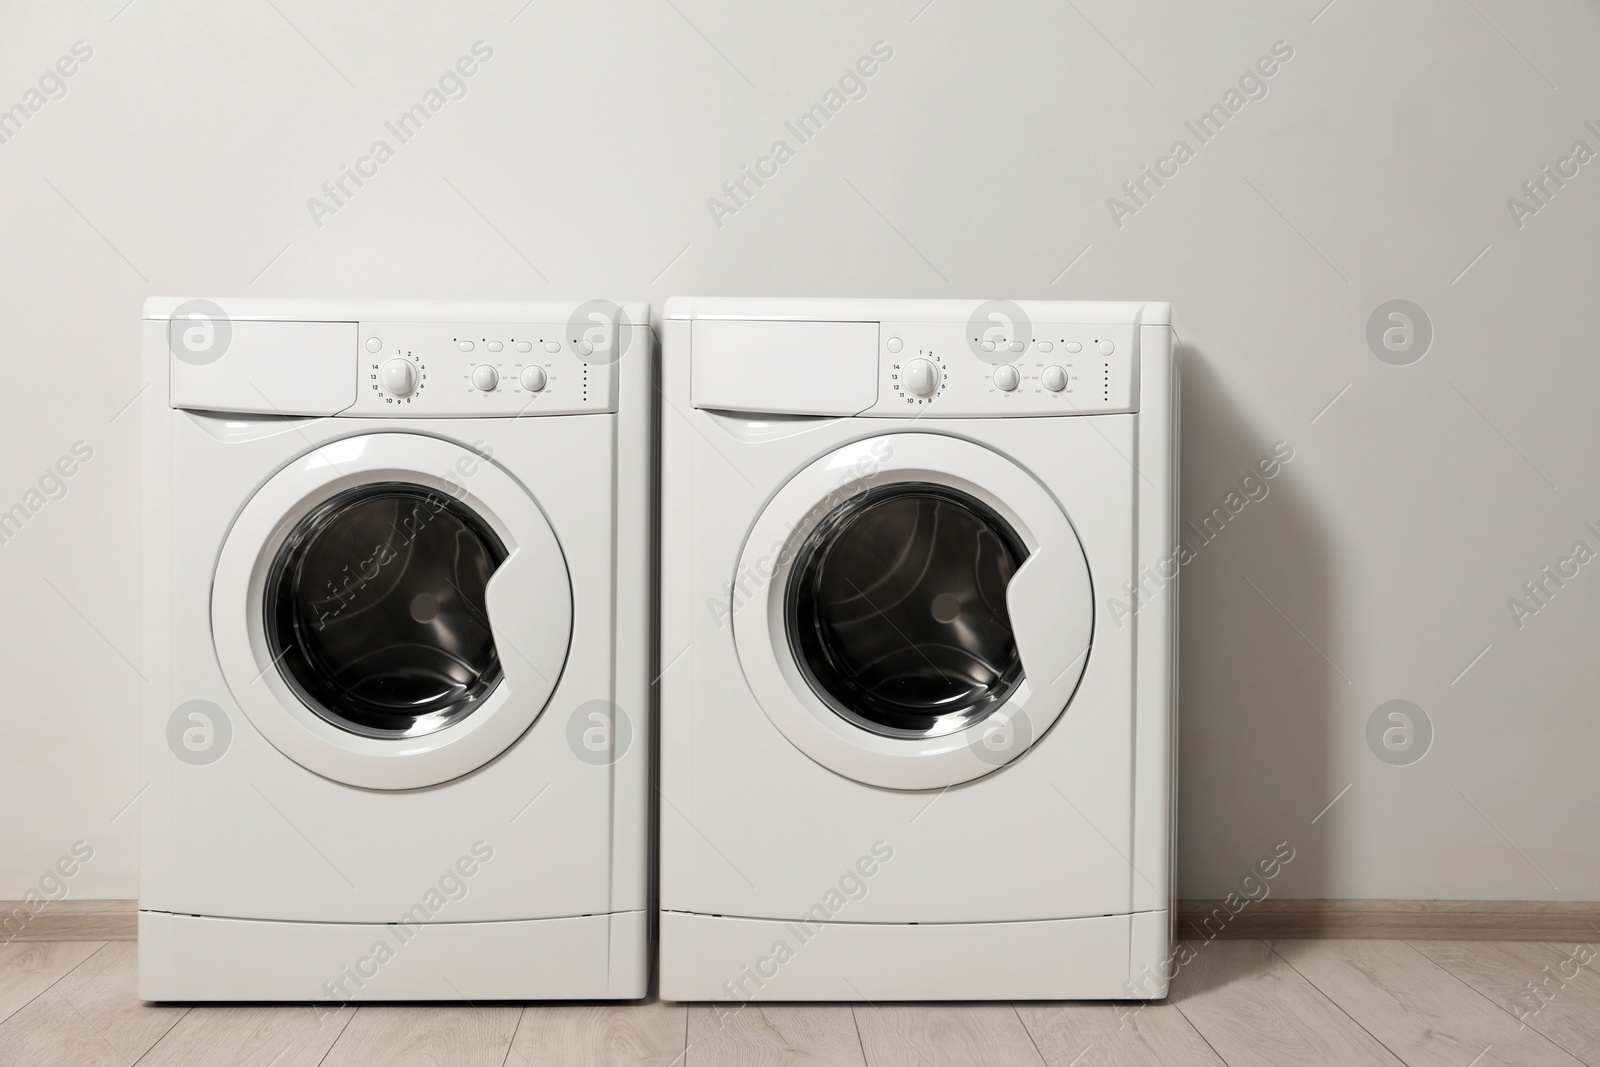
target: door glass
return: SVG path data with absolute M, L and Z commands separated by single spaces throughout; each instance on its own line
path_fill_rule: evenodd
M 417 736 L 446 728 L 471 714 L 500 682 L 501 668 L 486 614 L 485 589 L 491 576 L 507 554 L 500 540 L 472 510 L 441 492 L 408 483 L 379 483 L 348 490 L 320 505 L 297 524 L 276 556 L 268 576 L 264 604 L 268 643 L 278 670 L 311 709 L 335 726 L 368 737 Z
M 991 509 L 966 493 L 931 483 L 901 483 L 860 494 L 825 517 L 798 550 L 785 595 L 789 644 L 812 689 L 841 716 L 866 729 L 890 737 L 931 737 L 962 730 L 997 710 L 1024 676 L 1006 607 L 1006 586 L 1028 553 L 1013 528 Z

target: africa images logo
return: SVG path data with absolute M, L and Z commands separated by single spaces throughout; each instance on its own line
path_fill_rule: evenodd
M 1271 45 L 1270 53 L 1260 56 L 1223 95 L 1221 100 L 1194 119 L 1183 124 L 1195 141 L 1193 146 L 1183 137 L 1176 139 L 1166 154 L 1157 158 L 1154 165 L 1142 164 L 1138 175 L 1122 183 L 1120 196 L 1108 197 L 1106 204 L 1111 220 L 1119 230 L 1125 225 L 1124 220 L 1142 210 L 1165 184 L 1178 176 L 1183 166 L 1195 158 L 1199 147 L 1206 145 L 1220 135 L 1227 124 L 1251 102 L 1265 99 L 1269 92 L 1269 83 L 1294 56 L 1294 48 L 1286 41 L 1280 40 Z
M 353 165 L 341 163 L 338 175 L 323 182 L 320 196 L 307 197 L 306 206 L 316 229 L 323 226 L 325 217 L 336 215 L 366 183 L 377 176 L 381 167 L 395 157 L 398 147 L 407 143 L 422 131 L 423 127 L 450 102 L 462 99 L 469 93 L 469 81 L 494 55 L 494 48 L 481 39 L 470 45 L 470 54 L 463 54 L 422 93 L 419 99 L 383 127 L 395 143 L 384 137 L 375 139 L 364 154 L 357 156 Z
M 1032 323 L 1025 311 L 1016 303 L 1006 300 L 987 300 L 977 306 L 968 318 L 966 340 L 971 353 L 984 362 L 997 365 L 1013 362 L 1032 339 Z
M 419 935 L 423 935 L 449 905 L 462 901 L 470 894 L 471 882 L 494 857 L 494 848 L 486 841 L 481 839 L 473 843 L 468 854 L 464 854 L 451 864 L 395 922 L 382 925 L 388 939 L 376 939 L 367 953 L 340 967 L 337 975 L 324 981 L 321 988 L 326 996 L 311 1003 L 320 1028 L 323 1019 L 348 1004 L 365 985 L 378 977 L 382 968 Z
M 1214 505 L 1196 521 L 1188 520 L 1173 550 L 1152 563 L 1141 563 L 1136 579 L 1124 580 L 1121 599 L 1114 594 L 1107 595 L 1107 613 L 1119 630 L 1177 576 L 1181 567 L 1186 566 L 1198 558 L 1200 550 L 1220 537 L 1225 529 L 1241 515 L 1250 504 L 1265 500 L 1271 491 L 1270 483 L 1294 457 L 1295 451 L 1287 441 L 1274 442 L 1270 453 L 1264 454 L 1238 480 L 1237 487 L 1228 491 L 1220 503 Z
M 180 761 L 195 766 L 206 766 L 222 758 L 230 746 L 232 733 L 230 720 L 221 707 L 207 700 L 195 699 L 179 705 L 169 717 L 166 729 L 166 736 L 169 749 Z
M 574 351 L 587 363 L 593 365 L 607 365 L 617 362 L 625 354 L 632 339 L 624 311 L 621 306 L 609 300 L 593 299 L 580 304 L 571 314 L 566 325 L 566 336 Z
M 232 336 L 231 319 L 222 307 L 209 300 L 193 299 L 184 302 L 173 310 L 169 326 L 169 349 L 176 358 L 193 366 L 206 366 L 222 358 L 231 344 Z
M 776 137 L 766 153 L 757 158 L 754 165 L 741 164 L 738 175 L 721 183 L 720 196 L 707 197 L 706 206 L 715 225 L 720 230 L 725 224 L 725 219 L 738 213 L 767 182 L 777 177 L 782 166 L 794 158 L 798 146 L 803 145 L 821 133 L 825 125 L 851 101 L 863 99 L 869 91 L 868 80 L 895 56 L 893 47 L 883 40 L 878 40 L 870 47 L 870 54 L 861 55 L 822 95 L 821 99 L 783 126 L 788 137 Z
M 7 107 L 0 105 L 0 144 L 6 144 L 19 133 L 27 122 L 50 102 L 62 99 L 70 91 L 66 79 L 73 77 L 95 54 L 92 46 L 80 38 L 70 46 L 70 54 L 63 54 L 37 78 L 36 87 L 30 87 L 23 92 L 19 101 Z
M 714 1018 L 720 1030 L 755 997 L 755 993 L 777 977 L 781 969 L 795 958 L 798 952 L 851 904 L 865 899 L 870 891 L 870 883 L 895 856 L 895 849 L 886 840 L 878 840 L 830 885 L 820 899 L 793 921 L 782 923 L 788 937 L 776 939 L 766 954 L 740 967 L 738 975 L 723 982 L 724 999 L 710 1002 Z

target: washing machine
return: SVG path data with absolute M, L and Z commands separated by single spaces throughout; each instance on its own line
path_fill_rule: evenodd
M 731 1005 L 769 1000 L 1140 999 L 1164 997 L 1171 971 L 1178 443 L 1175 338 L 1167 303 L 670 299 L 664 311 L 661 518 L 660 992 L 663 998 Z
M 307 1001 L 327 1012 L 357 1000 L 632 999 L 646 994 L 649 955 L 652 333 L 644 305 L 155 299 L 144 305 L 142 341 L 146 379 L 142 756 L 139 995 L 151 1001 Z

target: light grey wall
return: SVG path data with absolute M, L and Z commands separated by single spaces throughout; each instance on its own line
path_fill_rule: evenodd
M 1184 517 L 1198 522 L 1280 440 L 1294 456 L 1184 569 L 1180 895 L 1219 896 L 1283 839 L 1297 851 L 1274 890 L 1282 896 L 1600 898 L 1599 562 L 1585 565 L 1519 626 L 1507 601 L 1581 542 L 1600 552 L 1598 367 L 1587 338 L 1600 250 L 1600 161 L 1586 165 L 1518 220 L 1507 201 L 1580 142 L 1600 152 L 1600 10 L 1586 0 L 1295 0 L 1193 4 L 902 2 L 757 5 L 720 0 L 348 5 L 108 0 L 0 9 L 0 108 L 18 102 L 80 40 L 93 54 L 0 147 L 3 415 L 0 425 L 0 506 L 41 504 L 0 548 L 5 739 L 0 760 L 0 898 L 18 898 L 80 838 L 96 849 L 71 886 L 75 896 L 135 895 L 138 432 L 136 316 L 146 294 L 635 298 L 681 293 L 1170 299 L 1186 346 Z M 1434 335 L 1421 361 L 1391 366 L 1368 348 L 1368 317 L 1396 298 L 1421 307 Z M 1376 708 L 1411 700 L 1433 725 L 1432 749 L 1408 767 L 1380 761 L 1366 736 Z M 479 40 L 493 55 L 407 144 L 384 129 Z M 893 53 L 807 144 L 785 129 L 879 41 Z M 1285 60 L 1206 144 L 1187 128 L 1280 43 Z M 314 219 L 306 201 L 382 138 L 395 152 L 336 212 Z M 716 220 L 707 200 L 783 139 L 794 154 L 735 211 Z M 1130 215 L 1107 204 L 1182 139 L 1194 153 Z M 77 442 L 93 454 L 50 492 L 28 496 Z

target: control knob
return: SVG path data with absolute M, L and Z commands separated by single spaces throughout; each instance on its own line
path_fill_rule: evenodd
M 385 391 L 395 396 L 404 397 L 411 395 L 415 391 L 418 378 L 416 367 L 410 360 L 403 358 L 393 358 L 386 362 L 380 370 L 379 378 L 380 384 Z
M 902 371 L 906 390 L 915 396 L 922 397 L 929 397 L 937 390 L 939 379 L 938 368 L 928 359 L 918 358 L 907 361 L 903 366 Z

